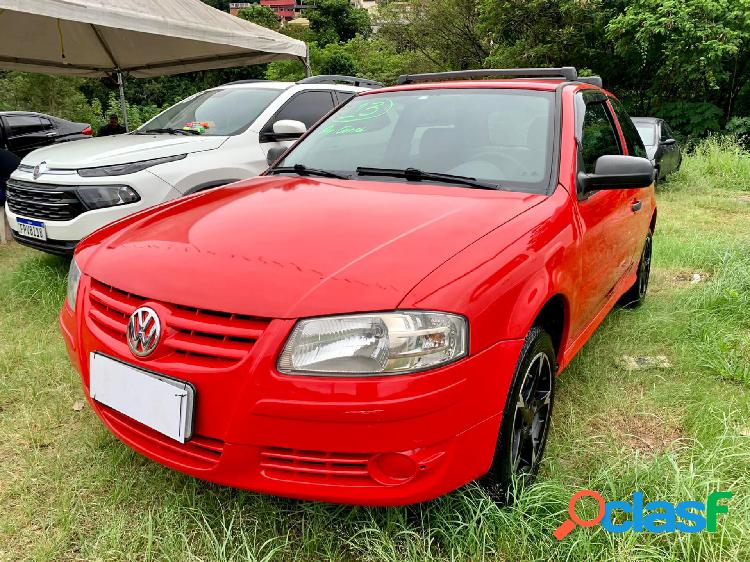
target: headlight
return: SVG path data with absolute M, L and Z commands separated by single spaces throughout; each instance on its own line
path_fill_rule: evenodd
M 77 172 L 81 177 L 100 177 L 125 175 L 135 173 L 156 165 L 184 159 L 188 154 L 179 155 L 123 164 L 99 167 L 78 169 Z
M 131 188 L 127 186 L 116 185 L 110 186 L 82 186 L 77 189 L 77 194 L 89 210 L 128 204 L 136 202 L 140 200 L 139 195 Z
M 406 311 L 402 312 L 362 314 L 316 318 L 299 321 L 292 332 L 278 361 L 278 371 L 288 374 L 316 374 L 336 376 L 367 375 L 375 376 L 404 374 L 434 368 L 454 361 L 466 355 L 468 344 L 468 329 L 466 319 L 461 316 L 446 313 Z
M 74 312 L 76 308 L 77 295 L 81 274 L 81 272 L 74 258 L 71 263 L 68 275 L 67 292 L 67 303 Z

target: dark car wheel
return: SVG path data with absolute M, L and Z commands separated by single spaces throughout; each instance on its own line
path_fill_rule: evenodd
M 631 287 L 620 299 L 620 305 L 627 308 L 635 308 L 641 305 L 645 299 L 649 283 L 652 255 L 653 233 L 649 229 L 644 245 L 638 267 L 636 282 Z
M 504 503 L 512 500 L 512 483 L 515 476 L 521 486 L 532 483 L 538 471 L 545 446 L 551 418 L 557 366 L 554 347 L 550 335 L 538 327 L 534 327 L 528 334 L 521 352 L 504 410 L 493 462 L 487 474 L 479 482 L 495 500 Z

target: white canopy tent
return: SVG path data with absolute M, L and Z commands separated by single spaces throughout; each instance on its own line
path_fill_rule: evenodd
M 269 62 L 283 59 L 298 58 L 304 61 L 309 74 L 307 47 L 304 43 L 217 10 L 197 0 L 0 0 L 0 68 L 34 72 L 90 77 L 117 76 L 124 116 L 127 123 L 121 75 L 126 72 L 135 77 L 148 77 Z

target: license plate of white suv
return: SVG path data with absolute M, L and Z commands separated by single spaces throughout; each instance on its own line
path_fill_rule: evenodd
M 45 222 L 22 218 L 17 218 L 16 221 L 19 228 L 19 234 L 23 236 L 40 240 L 45 241 L 47 240 L 46 228 L 44 223 Z

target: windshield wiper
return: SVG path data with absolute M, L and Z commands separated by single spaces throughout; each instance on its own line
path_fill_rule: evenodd
M 276 167 L 269 170 L 268 174 L 285 173 L 295 173 L 302 176 L 317 176 L 340 179 L 351 179 L 351 177 L 321 169 L 311 168 L 301 164 L 297 164 L 290 167 Z
M 199 131 L 190 129 L 159 128 L 158 128 L 141 131 L 138 131 L 137 134 L 167 134 L 174 135 L 178 134 L 189 135 L 198 135 L 202 134 Z
M 355 172 L 359 175 L 368 176 L 383 176 L 399 178 L 404 178 L 410 181 L 415 181 L 430 180 L 463 185 L 475 188 L 497 190 L 502 189 L 501 185 L 482 181 L 472 177 L 457 175 L 432 172 L 426 172 L 415 168 L 397 169 L 366 167 L 357 167 Z

